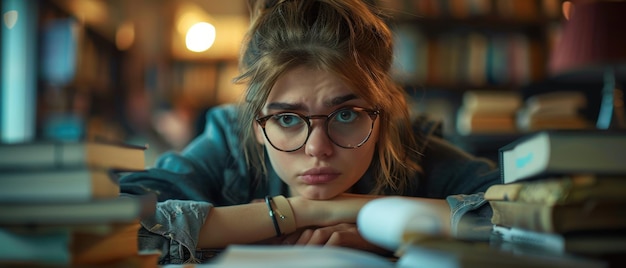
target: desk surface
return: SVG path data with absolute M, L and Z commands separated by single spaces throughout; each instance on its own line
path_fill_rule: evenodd
M 471 242 L 455 240 L 434 240 L 426 243 L 427 246 L 411 246 L 404 249 L 404 254 L 398 259 L 392 259 L 370 253 L 347 248 L 303 246 L 280 246 L 240 245 L 232 246 L 215 257 L 208 262 L 191 266 L 187 265 L 166 265 L 162 268 L 219 267 L 505 267 L 509 268 L 518 267 L 608 267 L 624 267 L 626 257 L 620 256 L 616 259 L 597 259 L 566 254 L 556 254 L 547 252 L 534 248 L 513 247 L 509 245 L 486 242 Z

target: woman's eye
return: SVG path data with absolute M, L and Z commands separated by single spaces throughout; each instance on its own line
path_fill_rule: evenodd
M 335 117 L 337 121 L 344 123 L 350 123 L 354 121 L 358 118 L 358 112 L 351 110 L 341 110 L 343 111 L 339 111 Z
M 292 127 L 300 124 L 301 120 L 298 116 L 290 114 L 280 114 L 275 116 L 275 120 L 283 127 Z

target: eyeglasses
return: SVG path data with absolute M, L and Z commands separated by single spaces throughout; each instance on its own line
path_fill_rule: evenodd
M 337 146 L 348 149 L 353 149 L 362 146 L 370 137 L 376 119 L 381 111 L 357 107 L 345 107 L 332 112 L 327 115 L 313 115 L 307 116 L 294 112 L 285 112 L 273 114 L 255 119 L 262 128 L 265 136 L 271 145 L 277 150 L 287 152 L 292 152 L 300 149 L 305 145 L 312 131 L 311 120 L 316 119 L 324 119 L 326 133 L 329 139 Z

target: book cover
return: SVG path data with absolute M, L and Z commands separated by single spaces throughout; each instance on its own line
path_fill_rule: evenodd
M 89 224 L 133 221 L 139 218 L 151 215 L 155 212 L 156 206 L 156 196 L 151 194 L 142 196 L 122 196 L 112 199 L 93 200 L 82 202 L 56 202 L 34 203 L 0 203 L 0 225 L 40 225 L 63 224 Z
M 41 202 L 77 202 L 98 199 L 114 198 L 120 195 L 119 186 L 117 182 L 117 177 L 112 170 L 100 169 L 92 169 L 84 167 L 77 168 L 55 169 L 39 169 L 19 171 L 11 171 L 0 173 L 0 202 L 9 202 L 13 203 L 18 202 L 32 203 Z
M 109 168 L 115 168 L 133 170 L 141 170 L 145 169 L 145 147 L 126 144 L 98 142 L 92 141 L 79 142 L 49 141 L 39 141 L 37 142 L 6 144 L 0 145 L 0 170 L 16 170 L 32 168 L 58 168 L 83 166 Z
M 537 203 L 526 203 L 511 201 L 489 201 L 493 212 L 491 220 L 492 224 L 501 226 L 522 228 L 534 231 L 554 233 L 564 233 L 578 231 L 607 230 L 617 230 L 626 228 L 626 219 L 625 202 L 592 202 L 576 204 L 566 204 L 548 205 Z
M 626 174 L 626 166 L 623 161 L 626 157 L 626 132 L 620 131 L 585 130 L 547 130 L 528 135 L 500 148 L 499 153 L 499 162 L 503 183 L 508 183 L 553 175 L 579 173 L 592 173 L 602 175 Z
M 618 175 L 614 176 L 608 175 L 602 176 L 590 174 L 571 174 L 573 175 L 552 176 L 539 180 L 527 181 L 504 184 L 499 184 L 493 185 L 486 190 L 484 197 L 487 200 L 492 200 L 513 201 L 531 203 L 539 203 L 547 205 L 581 203 L 591 201 L 619 201 L 626 202 L 626 175 L 620 176 Z

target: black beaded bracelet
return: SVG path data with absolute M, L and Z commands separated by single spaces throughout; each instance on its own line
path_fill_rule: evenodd
M 265 202 L 268 208 L 269 212 L 269 216 L 271 217 L 276 233 L 276 237 L 280 237 L 282 234 L 272 206 L 272 197 L 269 196 L 265 196 Z

